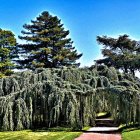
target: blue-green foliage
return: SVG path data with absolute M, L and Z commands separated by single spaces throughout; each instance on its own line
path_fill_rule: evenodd
M 109 68 L 105 66 L 97 66 L 94 68 L 73 68 L 49 69 L 38 69 L 34 72 L 28 71 L 17 73 L 11 77 L 0 79 L 0 130 L 19 130 L 31 128 L 50 127 L 60 125 L 66 125 L 71 127 L 80 129 L 84 126 L 89 125 L 94 126 L 95 122 L 96 113 L 104 111 L 110 112 L 115 120 L 120 123 L 128 124 L 131 122 L 140 124 L 140 84 L 139 79 L 135 78 L 130 75 L 125 75 L 120 73 L 113 68 Z

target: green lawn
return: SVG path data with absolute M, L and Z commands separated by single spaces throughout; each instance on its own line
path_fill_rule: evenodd
M 140 140 L 140 129 L 138 130 L 128 131 L 124 131 L 122 134 L 122 140 Z
M 74 140 L 74 138 L 78 137 L 78 136 L 83 133 L 81 132 L 72 132 L 69 128 L 65 128 L 57 127 L 59 128 L 54 128 L 47 130 L 40 130 L 32 131 L 30 130 L 16 131 L 0 132 L 0 140 Z M 82 130 L 86 130 L 90 127 L 86 127 Z
M 7 132 L 0 132 L 0 140 L 72 140 L 77 137 L 82 133 L 80 132 L 68 132 L 64 131 L 56 132 L 33 132 L 29 130 L 25 130 L 27 131 L 23 131 Z

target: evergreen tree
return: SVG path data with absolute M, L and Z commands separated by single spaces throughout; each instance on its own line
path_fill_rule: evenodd
M 125 73 L 133 73 L 131 74 L 135 75 L 135 70 L 139 70 L 140 66 L 140 53 L 139 55 L 140 45 L 135 40 L 131 40 L 128 35 L 121 35 L 123 36 L 119 36 L 117 39 L 105 36 L 99 37 L 101 36 L 97 36 L 97 39 L 98 43 L 103 45 L 105 47 L 102 49 L 102 53 L 105 58 L 98 60 L 96 60 L 96 63 L 99 64 L 104 64 L 108 66 L 113 66 L 118 69 L 122 69 Z
M 12 70 L 10 69 L 14 68 L 14 65 L 12 61 L 13 60 L 17 57 L 16 42 L 16 40 L 13 33 L 12 32 L 8 30 L 4 30 L 0 29 L 0 77 L 5 76 L 3 75 L 8 75 L 12 73 Z
M 19 36 L 20 39 L 25 40 L 29 43 L 23 44 L 18 46 L 21 48 L 21 53 L 24 57 L 24 60 L 20 60 L 18 61 L 23 68 L 27 68 L 32 69 L 43 67 L 43 68 L 54 67 L 68 66 L 71 65 L 79 65 L 77 64 L 76 64 L 76 60 L 80 58 L 83 54 L 78 54 L 74 47 L 72 45 L 73 43 L 70 38 L 66 37 L 69 35 L 69 31 L 65 31 L 65 30 L 62 23 L 61 25 L 61 20 L 59 20 L 57 16 L 53 16 L 49 14 L 49 13 L 45 11 L 45 12 L 38 16 L 35 21 L 31 20 L 31 24 L 26 24 L 22 27 L 26 30 L 22 31 L 23 36 Z

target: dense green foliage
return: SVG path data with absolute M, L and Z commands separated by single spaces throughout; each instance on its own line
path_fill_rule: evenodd
M 140 55 L 139 50 L 140 50 L 140 46 L 137 42 L 137 41 L 129 39 L 128 37 L 130 37 L 127 35 L 121 35 L 123 36 L 119 36 L 117 39 L 105 36 L 99 37 L 101 36 L 97 36 L 97 39 L 98 43 L 103 45 L 105 47 L 102 49 L 102 53 L 105 58 L 95 61 L 99 64 L 104 64 L 108 66 L 112 66 L 118 69 L 122 69 L 125 73 L 132 73 L 134 75 L 136 70 L 139 70 L 140 66 L 140 62 L 139 64 L 140 59 Z
M 11 31 L 5 30 L 0 29 L 0 77 L 3 77 L 4 75 L 8 75 L 12 73 L 11 69 L 14 65 L 11 60 L 15 58 L 16 56 L 17 58 L 16 44 L 16 40 L 13 33 Z
M 19 46 L 21 49 L 21 54 L 24 54 L 25 56 L 23 60 L 18 61 L 21 65 L 22 67 L 31 69 L 40 68 L 46 68 L 66 66 L 73 65 L 78 65 L 80 64 L 76 64 L 76 60 L 80 58 L 83 54 L 77 54 L 77 52 L 73 46 L 72 45 L 73 43 L 69 37 L 68 39 L 69 31 L 64 30 L 63 24 L 61 24 L 61 20 L 56 16 L 53 16 L 48 13 L 46 11 L 42 13 L 36 19 L 34 22 L 32 19 L 31 24 L 26 24 L 22 27 L 26 30 L 22 31 L 23 36 L 19 36 L 20 39 L 25 40 L 29 43 L 20 45 Z
M 113 67 L 109 68 L 105 66 L 98 66 L 98 67 L 89 69 L 67 68 L 64 67 L 60 69 L 51 68 L 45 69 L 38 69 L 34 72 L 29 71 L 18 73 L 8 78 L 0 79 L 0 126 L 2 130 L 19 130 L 31 128 L 47 127 L 47 128 L 60 125 L 66 125 L 71 127 L 80 129 L 84 126 L 94 126 L 95 122 L 94 120 L 98 112 L 110 112 L 115 120 L 119 123 L 128 124 L 131 122 L 140 124 L 140 85 L 139 81 L 135 78 L 130 75 L 124 75 L 115 70 Z

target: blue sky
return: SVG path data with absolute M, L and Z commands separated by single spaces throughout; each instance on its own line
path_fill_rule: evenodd
M 101 51 L 100 53 L 101 46 L 98 45 L 96 41 L 96 35 L 106 35 L 114 37 L 125 33 L 130 35 L 130 37 L 140 41 L 140 0 L 0 0 L 0 28 L 12 30 L 16 36 L 20 35 L 22 28 L 23 24 L 31 22 L 29 21 L 36 18 L 40 13 L 44 11 L 48 11 L 53 14 L 58 16 L 64 24 L 66 28 L 70 30 L 70 35 L 73 41 L 75 46 L 78 51 L 84 53 L 80 61 L 82 66 L 88 66 L 93 64 L 93 60 L 101 57 Z

